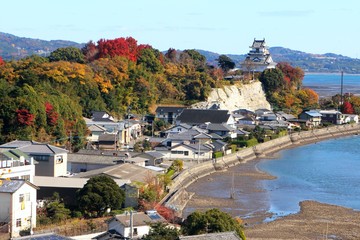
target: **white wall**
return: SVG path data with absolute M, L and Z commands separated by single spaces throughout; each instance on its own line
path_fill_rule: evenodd
M 37 190 L 32 187 L 28 184 L 24 184 L 23 186 L 18 189 L 15 193 L 13 193 L 11 202 L 12 206 L 12 210 L 11 214 L 12 218 L 11 220 L 12 230 L 12 237 L 18 237 L 21 230 L 30 229 L 30 223 L 32 223 L 33 228 L 36 227 L 36 208 Z M 24 194 L 24 204 L 20 203 L 19 200 L 20 194 Z M 16 220 L 21 218 L 21 227 L 16 227 Z M 26 199 L 26 194 L 30 194 L 30 199 Z

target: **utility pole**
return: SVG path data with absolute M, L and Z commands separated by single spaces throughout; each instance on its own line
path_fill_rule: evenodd
M 131 209 L 130 212 L 130 239 L 133 239 L 133 213 Z
M 342 109 L 343 105 L 343 71 L 341 71 L 341 97 L 340 95 L 341 99 L 341 106 L 340 110 L 344 110 Z

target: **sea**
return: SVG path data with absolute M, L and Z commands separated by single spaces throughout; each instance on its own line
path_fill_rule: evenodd
M 257 165 L 258 169 L 277 177 L 275 180 L 262 180 L 262 187 L 267 190 L 267 197 L 270 208 L 270 212 L 274 213 L 273 217 L 277 217 L 299 212 L 299 202 L 306 200 L 314 200 L 319 202 L 337 205 L 360 210 L 360 136 L 351 136 L 342 138 L 323 141 L 308 145 L 301 146 L 296 148 L 285 150 L 279 152 L 279 157 L 275 159 L 263 159 Z
M 360 95 L 360 74 L 348 74 L 344 73 L 342 77 L 340 72 L 337 74 L 333 73 L 329 74 L 317 73 L 306 73 L 303 82 L 303 86 L 310 88 L 317 92 L 320 98 L 329 97 L 336 95 L 341 93 L 341 85 L 343 94 L 351 93 L 355 95 Z

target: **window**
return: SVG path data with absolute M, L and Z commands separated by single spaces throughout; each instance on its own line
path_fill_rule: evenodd
M 25 196 L 25 201 L 29 202 L 30 200 L 30 193 L 26 193 Z
M 58 164 L 63 163 L 63 156 L 61 155 L 59 155 L 55 157 L 55 162 Z
M 25 200 L 24 195 L 25 194 L 20 194 L 19 197 L 19 203 L 21 203 Z
M 133 231 L 133 235 L 135 236 L 139 235 L 138 234 L 137 228 L 134 228 Z
M 24 175 L 20 177 L 22 178 L 20 179 L 23 179 L 29 181 L 30 181 L 30 175 Z
M 49 161 L 49 156 L 47 155 L 32 155 L 36 161 Z
M 21 227 L 21 218 L 17 218 L 19 219 L 16 219 L 16 227 Z
M 189 151 L 184 151 L 184 155 L 187 156 L 189 155 Z

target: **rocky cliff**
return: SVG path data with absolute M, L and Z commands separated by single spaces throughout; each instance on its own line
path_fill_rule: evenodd
M 220 88 L 213 89 L 206 101 L 198 103 L 192 106 L 194 108 L 210 108 L 216 104 L 219 106 L 219 109 L 224 109 L 232 111 L 239 109 L 246 109 L 254 111 L 254 110 L 262 108 L 271 109 L 270 103 L 266 100 L 264 89 L 263 91 L 262 85 L 259 81 L 255 81 L 248 84 L 243 84 L 237 83 L 233 85 Z

